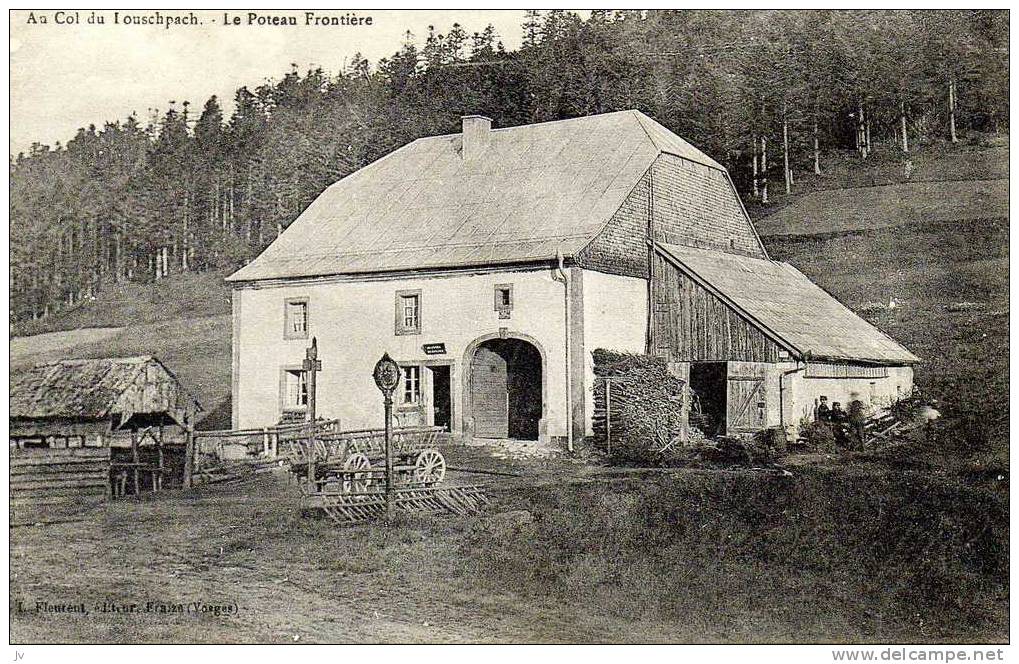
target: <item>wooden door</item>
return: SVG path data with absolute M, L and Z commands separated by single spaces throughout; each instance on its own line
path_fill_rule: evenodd
M 474 436 L 482 438 L 507 438 L 509 417 L 508 378 L 507 361 L 497 353 L 485 347 L 477 349 L 472 365 L 471 380 L 471 397 L 472 415 L 474 419 Z
M 759 364 L 730 362 L 728 367 L 727 386 L 727 404 L 726 433 L 752 432 L 766 428 L 767 409 L 765 367 Z

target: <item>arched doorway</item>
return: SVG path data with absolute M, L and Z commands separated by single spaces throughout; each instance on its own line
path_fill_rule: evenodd
M 480 438 L 507 438 L 523 440 L 539 440 L 544 408 L 543 358 L 539 349 L 528 341 L 518 338 L 493 338 L 479 342 L 467 358 L 469 375 L 467 390 L 469 414 L 473 421 L 473 436 Z

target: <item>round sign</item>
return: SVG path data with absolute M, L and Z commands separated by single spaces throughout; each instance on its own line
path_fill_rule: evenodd
M 399 365 L 385 352 L 383 356 L 374 367 L 373 376 L 374 380 L 379 389 L 385 394 L 391 394 L 400 382 L 401 374 Z

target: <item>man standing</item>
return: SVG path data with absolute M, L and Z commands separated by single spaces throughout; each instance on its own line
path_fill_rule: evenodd
M 815 410 L 815 421 L 824 422 L 829 422 L 831 418 L 831 410 L 828 404 L 828 400 L 827 396 L 821 396 L 818 404 Z
M 859 398 L 857 392 L 850 395 L 852 400 L 849 406 L 848 418 L 851 429 L 856 440 L 856 444 L 862 449 L 866 443 L 865 420 L 866 422 L 865 406 Z

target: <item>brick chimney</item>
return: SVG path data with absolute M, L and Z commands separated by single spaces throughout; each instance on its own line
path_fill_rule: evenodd
M 489 144 L 492 121 L 491 119 L 480 115 L 468 115 L 462 117 L 462 156 L 465 161 L 471 161 L 478 158 L 485 151 Z

